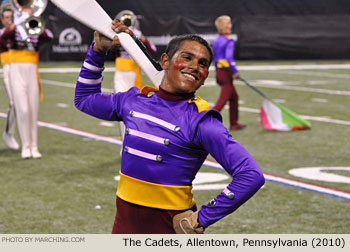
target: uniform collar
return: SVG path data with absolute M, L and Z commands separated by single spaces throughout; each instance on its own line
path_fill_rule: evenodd
M 196 92 L 181 94 L 174 94 L 167 91 L 166 91 L 160 87 L 159 88 L 159 92 L 158 90 L 157 96 L 165 100 L 170 101 L 182 101 L 187 100 L 194 97 L 195 93 Z

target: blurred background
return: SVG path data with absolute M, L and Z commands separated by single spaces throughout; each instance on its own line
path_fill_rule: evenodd
M 97 1 L 113 19 L 118 12 L 126 9 L 131 10 L 137 15 L 141 31 L 157 46 L 158 50 L 154 57 L 158 58 L 169 40 L 174 35 L 190 33 L 202 34 L 207 40 L 211 41 L 215 38 L 216 30 L 214 24 L 215 18 L 221 15 L 231 15 L 233 26 L 233 33 L 237 39 L 235 54 L 237 60 L 272 59 L 350 59 L 350 35 L 349 31 L 350 17 L 350 2 L 346 0 L 223 0 L 216 1 L 208 0 L 153 0 L 145 1 L 139 0 L 117 1 L 99 0 Z M 92 37 L 92 31 L 63 13 L 50 1 L 43 15 L 47 22 L 47 26 L 56 36 L 54 42 L 42 49 L 41 60 L 49 61 L 82 60 Z

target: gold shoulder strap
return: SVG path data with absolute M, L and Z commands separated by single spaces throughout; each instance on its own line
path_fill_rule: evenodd
M 141 89 L 140 93 L 146 95 L 146 96 L 151 92 L 155 92 L 159 90 L 155 87 L 151 86 L 145 86 Z
M 209 110 L 210 108 L 208 102 L 202 99 L 201 97 L 197 96 L 196 97 L 188 101 L 188 103 L 195 103 L 197 107 L 199 113 L 205 111 Z

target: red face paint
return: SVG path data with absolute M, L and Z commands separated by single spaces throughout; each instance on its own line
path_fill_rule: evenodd
M 199 70 L 199 71 L 201 74 L 201 76 L 207 76 L 208 74 L 208 69 L 206 68 L 202 69 Z
M 185 63 L 183 59 L 177 59 L 174 64 L 174 68 L 175 70 L 179 70 L 185 67 Z

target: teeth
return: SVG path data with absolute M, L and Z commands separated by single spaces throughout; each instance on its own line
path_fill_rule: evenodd
M 189 74 L 185 73 L 183 74 L 188 77 L 189 77 L 194 80 L 195 80 L 195 77 Z

